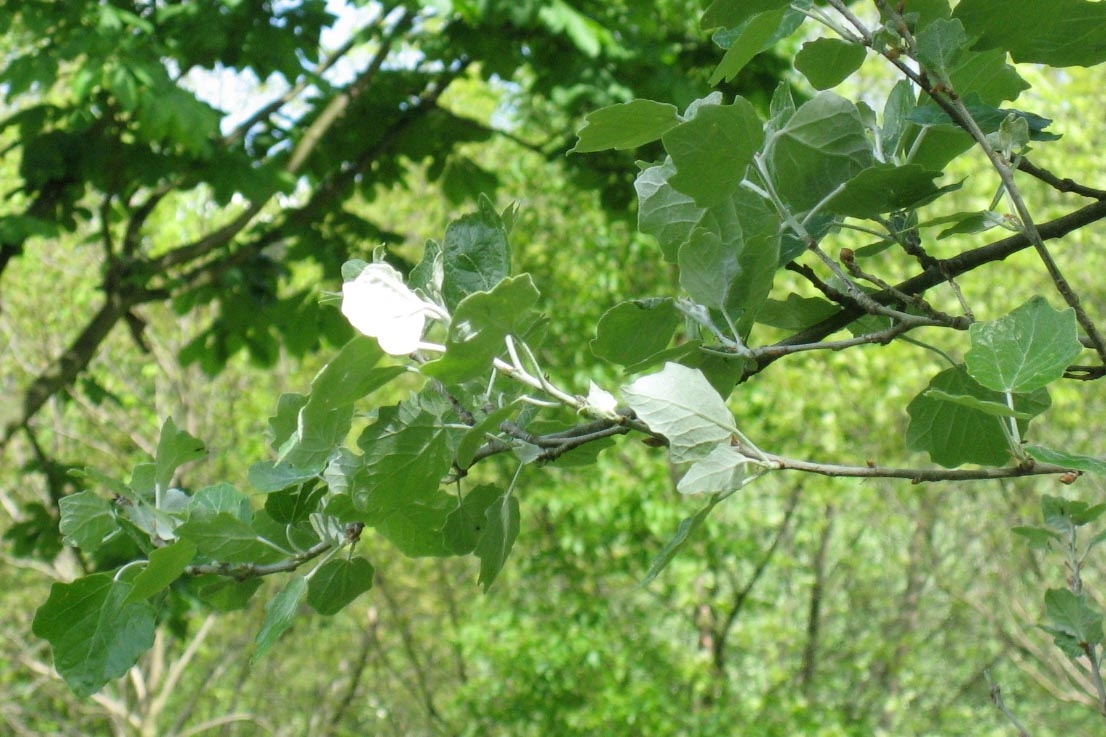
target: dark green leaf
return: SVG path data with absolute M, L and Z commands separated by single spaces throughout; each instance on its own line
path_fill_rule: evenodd
M 667 346 L 680 322 L 680 316 L 671 299 L 644 299 L 620 303 L 603 314 L 596 328 L 596 336 L 590 344 L 593 353 L 603 359 L 625 366 L 638 363 L 663 350 Z
M 981 37 L 975 47 L 982 49 L 996 48 L 1009 52 L 1015 61 L 1045 64 L 1056 67 L 1073 66 L 1093 66 L 1106 60 L 1106 4 L 1081 0 L 960 0 L 954 14 L 971 34 Z
M 908 209 L 940 192 L 932 181 L 942 173 L 935 171 L 928 171 L 915 164 L 900 166 L 882 163 L 877 163 L 857 173 L 845 184 L 844 188 L 826 204 L 827 211 L 859 218 L 874 218 L 882 214 L 897 210 Z
M 968 38 L 961 21 L 953 19 L 936 19 L 916 35 L 917 57 L 919 62 L 929 70 L 945 77 L 957 62 L 968 45 Z
M 97 691 L 110 680 L 123 675 L 153 643 L 156 618 L 156 610 L 146 602 L 128 601 L 132 588 L 131 584 L 114 578 L 109 572 L 85 577 L 70 583 L 54 583 L 48 599 L 37 611 L 32 627 L 34 634 L 49 641 L 53 649 L 55 667 L 78 696 L 89 696 Z
M 162 591 L 181 576 L 196 554 L 196 547 L 188 540 L 180 540 L 170 545 L 153 550 L 150 554 L 146 567 L 134 578 L 132 590 L 128 596 L 127 603 L 144 600 Z
M 333 615 L 344 608 L 361 594 L 372 588 L 375 572 L 373 566 L 363 557 L 355 557 L 351 559 L 340 558 L 332 559 L 317 569 L 310 578 L 306 602 L 320 615 Z
M 787 7 L 790 0 L 714 0 L 702 15 L 700 24 L 702 29 L 707 30 L 718 27 L 729 28 L 734 28 L 745 22 L 752 16 L 763 12 Z
M 452 317 L 446 343 L 446 352 L 442 358 L 423 364 L 421 372 L 451 385 L 490 373 L 494 358 L 505 351 L 504 340 L 508 335 L 520 333 L 534 318 L 533 311 L 540 295 L 528 273 L 502 280 L 489 291 L 476 292 L 465 297 L 457 306 Z
M 450 512 L 443 529 L 444 546 L 454 555 L 466 555 L 473 552 L 487 526 L 486 512 L 491 505 L 503 496 L 503 491 L 496 486 L 484 484 L 474 488 L 467 493 L 459 505 Z
M 485 511 L 485 527 L 473 553 L 481 560 L 478 582 L 486 592 L 500 573 L 519 533 L 520 525 L 520 512 L 517 498 L 509 494 L 504 494 L 490 504 Z
M 803 74 L 815 89 L 824 90 L 836 86 L 859 68 L 865 59 L 867 51 L 863 45 L 834 38 L 821 38 L 804 43 L 795 58 L 795 68 Z
M 1085 596 L 1076 594 L 1067 589 L 1049 589 L 1045 595 L 1046 617 L 1054 629 L 1072 637 L 1081 646 L 1096 646 L 1103 641 L 1102 615 L 1087 600 Z
M 443 249 L 443 264 L 444 272 L 442 292 L 448 308 L 452 311 L 467 296 L 476 292 L 486 292 L 491 290 L 501 281 L 510 275 L 510 251 L 503 222 L 489 199 L 482 195 L 478 202 L 478 210 L 450 223 L 446 231 Z
M 372 522 L 374 529 L 393 544 L 407 557 L 441 557 L 452 555 L 444 540 L 443 530 L 452 507 L 453 498 L 441 493 L 429 497 L 426 501 L 414 501 L 398 505 Z
M 787 15 L 787 7 L 756 14 L 740 26 L 727 34 L 728 50 L 707 83 L 713 86 L 724 80 L 731 82 L 755 56 L 770 47 L 777 38 L 777 34 Z
M 666 132 L 681 122 L 675 106 L 643 99 L 637 99 L 597 110 L 587 115 L 585 125 L 578 133 L 578 141 L 570 152 L 581 153 L 611 149 L 626 149 L 635 148 L 658 139 Z

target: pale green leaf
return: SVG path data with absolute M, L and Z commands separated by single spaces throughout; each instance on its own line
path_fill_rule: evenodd
M 639 378 L 623 390 L 623 396 L 639 418 L 653 430 L 669 439 L 672 460 L 676 462 L 693 461 L 705 456 L 719 443 L 728 441 L 736 430 L 733 417 L 722 398 L 699 371 L 674 363 L 667 363 L 661 371 Z
M 713 496 L 708 503 L 693 515 L 681 521 L 676 532 L 673 537 L 658 554 L 652 562 L 648 571 L 642 581 L 643 586 L 647 585 L 653 581 L 675 557 L 693 535 L 702 525 L 713 509 L 723 497 L 719 496 Z
M 120 529 L 111 503 L 91 491 L 83 491 L 62 498 L 59 502 L 60 512 L 59 529 L 68 544 L 74 545 L 86 553 L 94 553 L 104 539 Z
M 1032 457 L 1040 462 L 1100 475 L 1106 475 L 1106 460 L 1098 457 L 1070 453 L 1037 445 L 1030 444 L 1025 446 L 1026 452 Z
M 639 202 L 638 217 L 638 227 L 641 232 L 655 237 L 660 244 L 665 260 L 676 263 L 680 246 L 687 241 L 704 214 L 704 209 L 698 206 L 693 198 L 677 190 L 669 181 L 677 170 L 669 158 L 664 164 L 650 167 L 640 173 L 634 183 Z
M 1025 412 L 1019 412 L 1000 402 L 981 399 L 970 395 L 956 395 L 934 388 L 930 388 L 924 393 L 928 397 L 934 399 L 953 403 L 997 417 L 1012 417 L 1027 420 L 1034 416 Z
M 784 127 L 772 135 L 766 148 L 769 169 L 776 189 L 792 208 L 800 212 L 807 211 L 836 189 L 871 165 L 874 161 L 866 130 L 855 104 L 831 92 L 822 92 L 799 108 Z
M 758 462 L 748 457 L 727 443 L 723 443 L 716 446 L 708 455 L 692 464 L 678 482 L 677 489 L 681 494 L 693 494 L 716 493 L 731 491 L 741 488 L 755 476 L 759 466 Z
M 968 46 L 969 40 L 961 22 L 955 19 L 938 19 L 929 24 L 916 35 L 918 61 L 929 70 L 936 72 L 943 77 L 952 69 Z
M 279 559 L 283 554 L 261 540 L 257 532 L 248 524 L 237 517 L 225 512 L 197 519 L 194 517 L 176 530 L 180 538 L 194 543 L 199 553 L 216 561 L 227 563 L 264 563 Z
M 977 322 L 969 328 L 972 347 L 965 357 L 968 373 L 983 386 L 996 391 L 1030 392 L 1061 378 L 1068 365 L 1082 350 L 1074 313 L 1071 309 L 1053 310 L 1045 298 L 1038 295 L 1002 318 L 988 322 Z
M 168 488 L 175 472 L 181 465 L 204 457 L 207 453 L 204 444 L 184 430 L 177 428 L 171 417 L 167 418 L 163 424 L 155 457 L 156 474 L 155 482 L 162 491 Z

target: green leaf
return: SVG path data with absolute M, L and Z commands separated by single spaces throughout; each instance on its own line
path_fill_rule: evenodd
M 602 108 L 586 115 L 584 127 L 578 132 L 577 144 L 568 153 L 583 153 L 611 149 L 632 149 L 658 139 L 666 132 L 681 122 L 675 106 L 650 100 L 636 99 L 631 101 Z
M 756 14 L 727 35 L 729 46 L 726 53 L 708 81 L 708 85 L 715 86 L 722 81 L 732 81 L 755 56 L 771 46 L 787 14 L 787 7 Z
M 172 419 L 167 417 L 162 427 L 155 458 L 156 473 L 155 480 L 159 489 L 164 490 L 170 486 L 175 471 L 183 464 L 202 458 L 207 454 L 203 443 L 185 431 L 177 428 Z
M 664 164 L 647 168 L 639 174 L 635 182 L 635 189 L 639 198 L 638 227 L 641 232 L 655 237 L 660 244 L 665 259 L 670 262 L 676 262 L 679 247 L 686 242 L 703 215 L 704 210 L 696 205 L 693 198 L 675 189 L 668 180 L 677 172 L 670 158 Z
M 465 297 L 476 292 L 490 291 L 501 281 L 509 276 L 511 260 L 506 231 L 502 220 L 489 199 L 482 195 L 478 201 L 478 210 L 450 223 L 447 227 L 443 248 L 443 277 L 442 294 L 450 311 L 454 310 Z
M 246 607 L 253 595 L 262 583 L 262 578 L 256 578 L 239 581 L 222 577 L 207 577 L 214 580 L 200 588 L 199 594 L 202 599 L 213 608 L 221 612 L 227 612 L 240 610 Z
M 968 463 L 995 466 L 1004 465 L 1011 459 L 1012 450 L 1002 427 L 1003 419 L 960 404 L 935 398 L 929 392 L 933 390 L 954 396 L 971 396 L 983 401 L 1005 404 L 1004 394 L 984 388 L 971 378 L 962 365 L 942 371 L 933 378 L 925 389 L 908 404 L 907 411 L 910 418 L 906 438 L 907 445 L 911 450 L 927 452 L 934 462 L 949 468 Z M 1048 408 L 1050 401 L 1046 390 L 1040 389 L 1027 395 L 1014 395 L 1014 406 L 1016 411 L 1034 416 Z M 1023 432 L 1028 421 L 1018 420 L 1018 424 Z
M 320 412 L 352 404 L 383 386 L 402 371 L 402 367 L 391 366 L 372 370 L 384 355 L 376 339 L 359 335 L 347 342 L 333 359 L 328 362 L 312 381 L 310 394 L 304 407 L 309 407 L 308 412 L 316 411 Z
M 1029 455 L 1038 461 L 1085 472 L 1106 475 L 1106 460 L 1096 457 L 1069 453 L 1037 445 L 1028 444 L 1024 448 Z
M 1009 108 L 999 108 L 983 104 L 977 93 L 972 93 L 964 101 L 969 113 L 984 133 L 993 133 L 999 131 L 1002 125 L 1010 116 L 1014 115 L 1023 120 L 1029 131 L 1029 141 L 1056 141 L 1062 136 L 1044 130 L 1052 124 L 1053 120 L 1030 112 Z M 952 125 L 952 120 L 944 110 L 934 105 L 924 105 L 907 112 L 907 121 L 921 125 Z
M 191 498 L 190 505 L 193 509 L 203 509 L 214 513 L 225 512 L 248 523 L 252 518 L 253 511 L 249 500 L 245 495 L 232 485 L 227 483 L 221 483 L 216 485 L 203 488 Z
M 176 530 L 180 538 L 194 543 L 199 553 L 216 561 L 227 563 L 260 563 L 271 562 L 282 557 L 280 552 L 261 540 L 258 534 L 249 524 L 226 512 L 222 512 L 202 519 L 191 519 Z
M 1024 412 L 1019 412 L 1000 402 L 986 400 L 968 395 L 956 395 L 934 388 L 926 390 L 925 395 L 930 398 L 960 405 L 996 417 L 1012 417 L 1025 420 L 1031 419 L 1034 415 Z
M 696 110 L 695 117 L 668 131 L 661 137 L 677 171 L 669 180 L 673 188 L 692 197 L 699 207 L 710 207 L 721 202 L 733 193 L 744 176 L 745 170 L 763 141 L 762 125 L 752 105 L 743 98 L 737 97 L 732 105 L 702 105 Z
M 859 68 L 866 58 L 866 49 L 862 45 L 834 38 L 821 38 L 804 43 L 794 60 L 795 68 L 804 75 L 816 90 L 824 90 L 836 86 Z
M 415 501 L 397 506 L 373 521 L 374 529 L 393 544 L 407 557 L 443 557 L 452 554 L 444 541 L 443 530 L 450 512 L 453 498 L 444 494 L 439 493 L 424 501 Z
M 471 489 L 464 497 L 459 505 L 450 512 L 442 531 L 445 546 L 453 555 L 466 555 L 473 552 L 487 526 L 486 512 L 490 506 L 503 496 L 503 491 L 494 485 L 484 484 Z
M 34 634 L 49 641 L 53 650 L 55 668 L 77 695 L 83 697 L 93 694 L 110 680 L 123 675 L 153 643 L 157 612 L 149 603 L 128 601 L 132 588 L 129 582 L 114 579 L 111 573 L 101 573 L 78 579 L 70 583 L 53 583 L 48 600 L 37 610 L 32 626 Z
M 939 189 L 933 184 L 933 179 L 941 175 L 940 171 L 929 171 L 916 164 L 899 166 L 883 163 L 877 163 L 858 173 L 847 182 L 842 190 L 827 203 L 826 210 L 837 214 L 861 218 L 874 218 L 884 213 L 911 208 L 939 193 Z
M 953 19 L 936 19 L 917 34 L 916 39 L 918 61 L 929 70 L 945 78 L 967 48 L 969 41 L 961 21 Z
M 1030 392 L 1061 378 L 1068 365 L 1081 351 L 1074 310 L 1053 310 L 1045 298 L 1038 295 L 1007 315 L 994 321 L 974 324 L 969 329 L 972 347 L 965 357 L 968 373 L 982 385 L 995 391 Z
M 709 454 L 717 444 L 728 441 L 736 430 L 733 417 L 722 398 L 699 371 L 674 363 L 666 363 L 662 371 L 639 378 L 623 390 L 623 396 L 639 418 L 653 430 L 669 439 L 672 460 L 676 462 L 694 461 Z
M 125 603 L 144 600 L 162 591 L 181 576 L 196 554 L 196 546 L 187 540 L 180 540 L 170 545 L 153 550 L 150 554 L 147 566 L 134 578 L 133 587 Z
M 759 464 L 727 443 L 716 445 L 708 455 L 692 464 L 681 478 L 676 489 L 683 494 L 721 493 L 735 490 L 744 486 L 754 477 Z
M 1011 529 L 1012 532 L 1026 539 L 1031 548 L 1042 550 L 1047 550 L 1055 543 L 1061 540 L 1061 535 L 1055 531 L 1043 528 L 1035 527 L 1019 526 Z
M 718 27 L 729 28 L 735 28 L 756 14 L 781 8 L 785 8 L 790 4 L 790 0 L 714 0 L 706 10 L 701 17 L 700 26 L 703 30 L 707 30 Z
M 368 560 L 358 556 L 351 559 L 340 558 L 332 559 L 315 570 L 311 576 L 308 587 L 307 602 L 320 615 L 333 615 L 344 608 L 361 594 L 371 589 L 374 581 L 375 570 Z
M 520 513 L 518 499 L 510 494 L 504 494 L 492 502 L 484 512 L 485 526 L 473 553 L 481 560 L 478 582 L 486 592 L 499 574 L 518 536 L 520 527 Z
M 781 329 L 795 331 L 802 330 L 830 317 L 840 311 L 839 306 L 825 299 L 817 297 L 803 297 L 792 292 L 782 301 L 768 298 L 756 317 L 758 323 Z
M 646 586 L 654 580 L 675 557 L 691 537 L 701 526 L 715 506 L 724 498 L 720 496 L 713 496 L 708 503 L 693 515 L 681 521 L 676 532 L 673 537 L 658 554 L 654 559 L 641 585 Z
M 111 503 L 91 491 L 83 491 L 62 498 L 59 502 L 60 512 L 59 529 L 68 544 L 74 545 L 87 553 L 95 552 L 105 538 L 120 529 Z
M 887 157 L 894 156 L 898 152 L 900 144 L 909 125 L 909 117 L 916 107 L 916 98 L 913 86 L 909 80 L 903 79 L 896 83 L 887 98 L 883 112 L 883 124 L 880 132 L 882 149 Z
M 443 357 L 423 364 L 421 372 L 451 385 L 490 373 L 493 359 L 504 351 L 505 336 L 518 334 L 534 319 L 533 311 L 540 295 L 528 273 L 502 280 L 489 291 L 476 292 L 465 297 L 457 306 L 453 314 L 445 346 L 446 351 Z
M 386 517 L 397 508 L 413 502 L 427 502 L 436 494 L 441 480 L 449 471 L 453 458 L 450 430 L 444 426 L 441 417 L 412 400 L 395 407 L 380 408 L 377 420 L 364 431 L 357 442 L 364 452 L 364 467 L 354 478 L 351 493 L 356 507 L 365 513 L 365 523 L 372 524 Z
M 694 300 L 710 308 L 724 311 L 737 325 L 741 337 L 745 338 L 770 291 L 779 262 L 780 226 L 778 216 L 763 199 L 748 191 L 738 190 L 730 198 L 705 212 L 699 226 L 679 251 L 680 283 Z
M 299 607 L 305 596 L 308 584 L 303 575 L 296 575 L 289 580 L 284 589 L 265 605 L 266 617 L 255 641 L 257 646 L 251 660 L 251 664 L 257 662 L 277 641 L 290 626 Z
M 321 500 L 328 490 L 326 486 L 309 483 L 297 488 L 284 490 L 268 495 L 265 499 L 264 509 L 273 520 L 281 524 L 295 524 L 306 521 L 313 512 L 317 511 Z
M 1076 66 L 1094 66 L 1106 60 L 1106 5 L 1100 2 L 1088 2 L 1084 0 L 1023 0 L 1019 2 L 1004 0 L 961 0 L 953 13 L 963 24 L 969 33 L 980 37 L 975 48 L 1007 50 L 1015 61 L 1044 64 L 1055 67 Z
M 831 92 L 822 92 L 799 108 L 784 127 L 771 136 L 766 148 L 768 167 L 776 189 L 789 205 L 798 212 L 808 211 L 837 188 L 874 163 L 865 128 L 855 104 Z
M 1094 647 L 1103 641 L 1102 614 L 1089 604 L 1085 596 L 1076 594 L 1067 589 L 1049 589 L 1045 595 L 1046 618 L 1054 629 L 1071 637 L 1080 645 L 1080 651 L 1084 645 Z

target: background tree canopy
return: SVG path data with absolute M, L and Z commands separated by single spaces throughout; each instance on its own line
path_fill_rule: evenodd
M 1106 709 L 1098 557 L 1102 463 L 1093 424 L 1106 359 L 1095 235 L 1105 212 L 1095 104 L 1106 40 L 1102 3 L 909 0 L 903 3 L 783 2 L 265 2 L 27 2 L 1 12 L 5 200 L 0 212 L 1 445 L 5 551 L 4 720 L 14 734 L 355 734 L 733 734 L 1065 734 L 1099 728 Z

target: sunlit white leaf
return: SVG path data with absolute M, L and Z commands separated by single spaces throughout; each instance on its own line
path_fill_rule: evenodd
M 356 278 L 343 285 L 342 313 L 358 331 L 379 341 L 381 349 L 391 355 L 406 355 L 426 345 L 420 341 L 428 318 L 449 319 L 441 307 L 421 298 L 406 286 L 399 272 L 386 263 L 374 263 L 366 266 Z

